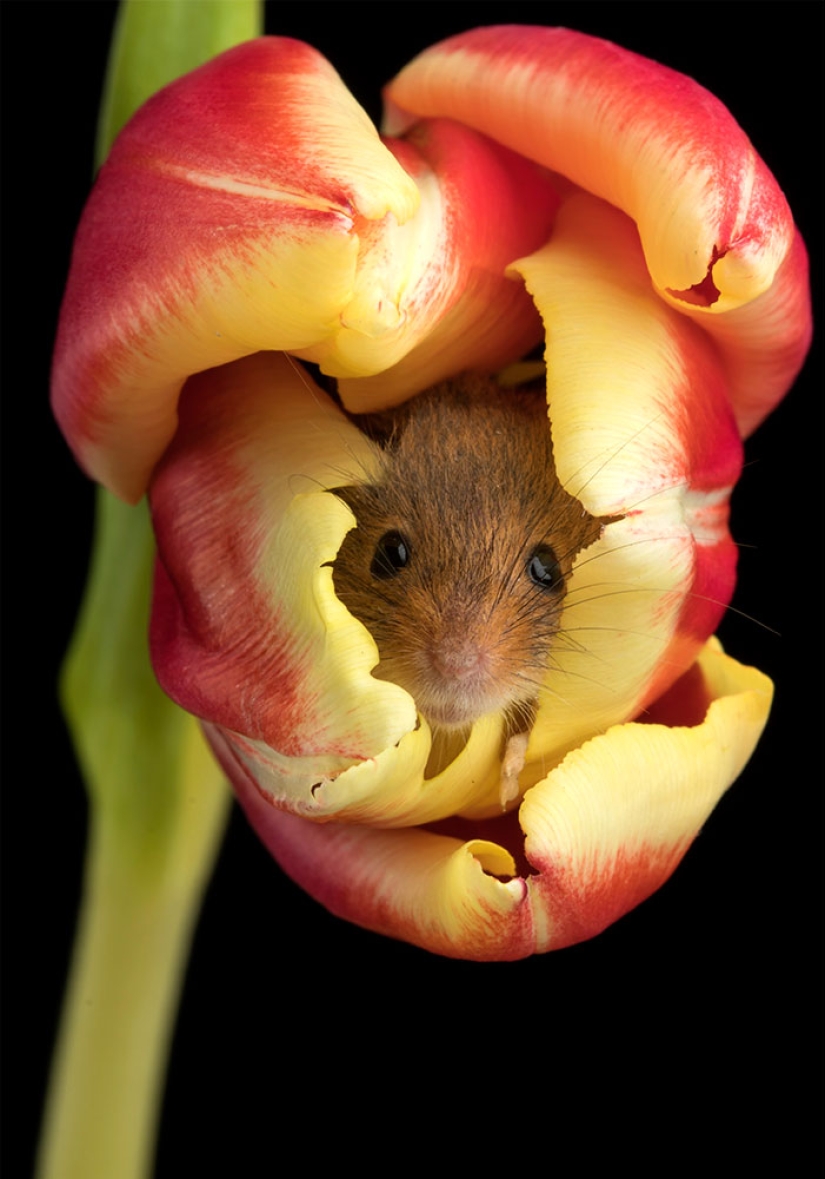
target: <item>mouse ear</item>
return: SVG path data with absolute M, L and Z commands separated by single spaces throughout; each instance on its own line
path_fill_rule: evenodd
M 350 420 L 372 441 L 384 450 L 392 451 L 397 450 L 403 430 L 404 425 L 409 415 L 405 413 L 405 407 L 403 406 L 390 411 L 350 416 Z
M 338 488 L 330 488 L 329 490 L 346 504 L 354 511 L 354 504 L 357 503 L 357 497 L 360 489 L 356 486 L 352 485 Z

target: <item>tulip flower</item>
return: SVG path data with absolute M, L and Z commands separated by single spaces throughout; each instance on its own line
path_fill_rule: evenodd
M 102 170 L 79 229 L 55 353 L 53 403 L 63 430 L 85 470 L 129 502 L 148 492 L 159 553 L 151 629 L 154 667 L 165 692 L 199 719 L 250 820 L 286 870 L 337 914 L 443 954 L 483 959 L 512 959 L 590 938 L 665 881 L 754 748 L 770 709 L 770 682 L 726 656 L 711 637 L 734 589 L 735 550 L 728 531 L 728 499 L 741 467 L 741 441 L 788 390 L 811 338 L 805 251 L 781 191 L 727 111 L 694 82 L 605 42 L 564 30 L 509 27 L 474 30 L 423 53 L 388 86 L 388 136 L 380 138 L 328 62 L 304 43 L 267 37 L 234 48 L 157 94 L 124 129 Z M 516 362 L 543 338 L 554 458 L 562 485 L 604 526 L 573 564 L 558 642 L 538 702 L 515 797 L 502 813 L 499 779 L 504 717 L 484 714 L 447 753 L 409 692 L 372 674 L 382 652 L 335 592 L 334 559 L 357 519 L 334 490 L 372 477 L 376 448 L 345 414 L 393 409 L 432 384 L 467 369 L 493 374 Z M 339 405 L 299 362 L 309 362 L 337 380 Z

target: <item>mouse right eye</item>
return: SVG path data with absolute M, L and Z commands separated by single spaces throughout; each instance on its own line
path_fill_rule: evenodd
M 393 577 L 408 564 L 410 553 L 408 544 L 402 535 L 396 531 L 389 531 L 383 535 L 377 544 L 370 569 L 371 575 L 378 580 L 385 580 Z
M 541 588 L 553 592 L 557 592 L 564 589 L 564 580 L 562 570 L 554 551 L 549 545 L 539 545 L 533 552 L 527 564 L 527 571 L 532 581 Z

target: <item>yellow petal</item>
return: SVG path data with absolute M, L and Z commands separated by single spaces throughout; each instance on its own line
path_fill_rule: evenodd
M 540 252 L 516 264 L 543 315 L 547 336 L 547 382 L 556 464 L 561 481 L 594 516 L 610 518 L 600 539 L 577 558 L 568 588 L 561 630 L 528 755 L 534 773 L 591 734 L 638 714 L 691 664 L 700 645 L 717 624 L 732 593 L 736 552 L 727 530 L 728 496 L 741 468 L 741 445 L 727 398 L 726 375 L 709 339 L 655 296 L 649 282 L 635 226 L 617 210 L 585 194 L 575 194 L 563 205 L 552 240 Z
M 324 490 L 362 477 L 373 461 L 370 443 L 296 364 L 282 354 L 260 353 L 191 379 L 181 399 L 180 428 L 153 481 L 150 497 L 160 559 L 152 623 L 153 662 L 163 686 L 182 706 L 238 735 L 240 747 L 254 749 L 257 743 L 279 752 L 285 783 L 274 792 L 309 791 L 314 783 L 392 745 L 416 725 L 413 700 L 397 686 L 375 680 L 369 673 L 378 658 L 373 640 L 342 606 L 334 593 L 330 564 L 354 518 L 342 501 Z
M 593 936 L 658 888 L 672 872 L 718 800 L 749 758 L 767 718 L 772 694 L 770 682 L 756 670 L 737 665 L 711 641 L 698 663 L 662 704 L 662 710 L 682 718 L 685 728 L 646 723 L 617 726 L 573 753 L 526 796 L 519 816 L 524 835 L 519 834 L 514 813 L 491 823 L 464 823 L 465 840 L 432 831 L 383 831 L 360 826 L 314 823 L 274 810 L 249 783 L 239 783 L 239 797 L 255 829 L 288 873 L 333 912 L 374 930 L 407 940 L 440 954 L 484 960 L 508 960 L 568 945 Z

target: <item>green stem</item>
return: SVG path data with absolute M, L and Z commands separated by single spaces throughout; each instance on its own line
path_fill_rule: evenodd
M 149 661 L 146 636 L 154 545 L 146 506 L 128 507 L 100 490 L 93 564 L 85 601 L 64 670 L 64 704 L 90 795 L 91 827 L 80 924 L 46 1110 L 38 1174 L 41 1179 L 140 1179 L 150 1173 L 165 1061 L 194 924 L 226 818 L 229 794 L 196 722 L 165 697 L 155 681 Z
M 43 1143 L 38 1174 L 44 1179 L 144 1179 L 151 1171 L 166 1056 L 200 898 L 200 881 L 153 880 L 139 857 L 125 855 L 119 824 L 100 814 L 93 821 L 87 861 L 83 908 L 44 1126 Z M 204 872 L 211 862 L 228 796 L 224 791 L 210 800 L 201 853 Z
M 150 1172 L 168 1047 L 194 926 L 228 813 L 229 792 L 196 722 L 161 693 L 150 666 L 146 637 L 155 546 L 146 504 L 130 508 L 100 490 L 93 563 L 82 611 L 63 673 L 63 703 L 89 794 L 91 822 L 80 923 L 47 1101 L 37 1173 L 41 1179 L 144 1179 Z M 261 0 L 126 0 L 120 9 L 101 111 L 98 162 L 125 120 L 154 90 L 224 49 L 261 32 L 263 12 Z

